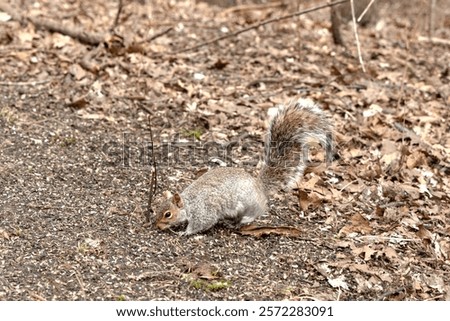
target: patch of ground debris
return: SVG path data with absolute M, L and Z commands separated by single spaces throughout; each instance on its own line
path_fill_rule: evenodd
M 399 1 L 394 5 L 382 2 L 377 22 L 358 30 L 365 73 L 361 69 L 351 24 L 341 26 L 346 48 L 333 45 L 330 29 L 329 8 L 268 24 L 192 50 L 186 49 L 269 19 L 311 7 L 326 1 L 226 2 L 234 6 L 222 7 L 192 0 L 125 1 L 116 22 L 119 1 L 84 1 L 26 0 L 0 2 L 4 10 L 0 12 L 0 300 L 450 300 L 450 122 L 450 44 L 450 12 L 444 1 L 437 1 L 431 40 L 428 36 L 428 1 Z M 179 191 L 208 168 L 225 164 L 255 171 L 262 149 L 269 108 L 295 97 L 310 97 L 319 103 L 332 117 L 335 128 L 335 155 L 333 163 L 313 168 L 306 174 L 298 189 L 275 200 L 268 215 L 256 220 L 256 225 L 292 227 L 302 232 L 291 235 L 242 235 L 222 225 L 193 237 L 183 237 L 145 225 L 150 169 L 148 111 L 151 115 L 155 154 L 159 153 L 158 190 Z M 204 143 L 233 146 L 233 154 L 192 155 L 190 146 Z M 85 39 L 75 33 L 54 32 L 46 21 L 97 36 Z M 171 152 L 163 153 L 164 142 L 181 142 L 176 160 Z

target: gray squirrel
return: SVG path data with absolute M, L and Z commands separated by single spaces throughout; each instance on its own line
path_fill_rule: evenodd
M 308 99 L 298 99 L 280 107 L 270 123 L 264 150 L 264 162 L 257 178 L 240 168 L 225 167 L 212 169 L 193 182 L 182 192 L 167 196 L 167 200 L 163 202 L 156 212 L 156 227 L 163 230 L 187 223 L 187 228 L 181 235 L 191 235 L 208 230 L 220 221 L 230 221 L 239 226 L 249 224 L 267 211 L 268 198 L 271 193 L 279 189 L 286 190 L 295 187 L 298 181 L 303 175 L 306 164 L 301 155 L 311 140 L 316 140 L 326 149 L 327 157 L 331 157 L 332 141 L 332 128 L 330 120 L 320 107 Z

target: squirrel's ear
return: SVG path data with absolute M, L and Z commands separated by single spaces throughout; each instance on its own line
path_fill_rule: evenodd
M 178 207 L 178 208 L 182 208 L 184 206 L 183 201 L 181 197 L 178 193 L 175 193 L 172 198 L 172 203 Z
M 169 191 L 164 191 L 162 194 L 165 199 L 170 200 L 172 197 L 173 196 L 171 192 Z

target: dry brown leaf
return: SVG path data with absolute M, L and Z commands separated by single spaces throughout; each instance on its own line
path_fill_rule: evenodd
M 293 227 L 285 226 L 272 227 L 266 226 L 257 226 L 252 225 L 241 228 L 239 232 L 241 235 L 245 235 L 250 236 L 259 237 L 271 235 L 275 235 L 293 237 L 298 237 L 301 235 L 301 231 L 298 229 Z
M 76 98 L 71 102 L 67 104 L 68 106 L 76 109 L 80 109 L 86 107 L 89 103 L 89 101 L 85 98 L 87 97 L 78 97 L 80 98 Z
M 209 280 L 218 279 L 219 277 L 219 271 L 217 267 L 209 263 L 205 262 L 201 262 L 191 266 L 188 265 L 187 270 L 188 273 L 195 279 L 200 279 Z
M 312 175 L 310 179 L 305 181 L 302 181 L 301 186 L 303 189 L 314 190 L 315 190 L 316 184 L 321 180 L 320 176 L 314 175 Z
M 6 230 L 2 229 L 0 229 L 0 237 L 8 240 L 10 239 L 10 235 Z
M 418 228 L 418 232 L 417 230 L 416 234 L 420 239 L 430 241 L 433 239 L 433 234 L 426 228 L 422 225 L 419 225 Z
M 397 144 L 394 142 L 390 140 L 385 139 L 382 141 L 382 145 L 381 150 L 382 155 L 388 155 L 394 153 L 396 153 L 398 150 Z
M 69 73 L 77 80 L 79 81 L 87 76 L 87 72 L 78 64 L 72 64 L 69 69 Z
M 364 218 L 361 214 L 357 213 L 352 216 L 351 220 L 351 224 L 344 226 L 338 233 L 339 237 L 346 236 L 352 233 L 357 233 L 366 234 L 371 233 L 372 229 L 368 220 Z
M 299 190 L 298 193 L 299 205 L 302 211 L 307 211 L 310 204 L 310 202 L 308 198 L 308 193 L 302 190 Z
M 375 256 L 376 253 L 378 253 L 378 250 L 372 249 L 370 245 L 366 245 L 362 247 L 356 247 L 352 249 L 352 252 L 356 255 L 361 257 L 363 254 L 363 258 L 366 262 L 370 260 L 371 260 L 372 256 Z
M 426 276 L 428 275 L 423 275 L 422 278 L 423 280 L 426 284 L 428 286 L 431 288 L 438 290 L 440 293 L 444 293 L 445 287 L 445 283 L 442 277 L 438 275 L 432 275 Z
M 440 240 L 439 242 L 439 246 L 442 256 L 444 260 L 449 260 L 450 258 L 450 241 L 446 240 Z
M 413 186 L 406 184 L 399 184 L 395 186 L 395 187 L 398 193 L 398 195 L 405 195 L 405 193 L 415 200 L 420 198 L 420 193 L 419 189 Z
M 382 249 L 382 253 L 392 262 L 394 262 L 398 261 L 398 256 L 396 251 L 393 247 L 387 246 Z
M 419 167 L 426 164 L 426 158 L 424 154 L 422 153 L 417 153 L 417 152 L 409 155 L 406 159 L 406 164 L 407 168 L 411 169 Z

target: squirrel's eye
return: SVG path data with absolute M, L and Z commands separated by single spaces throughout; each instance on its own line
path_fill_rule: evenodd
M 166 218 L 170 218 L 172 215 L 172 213 L 168 211 L 164 213 L 164 217 Z

